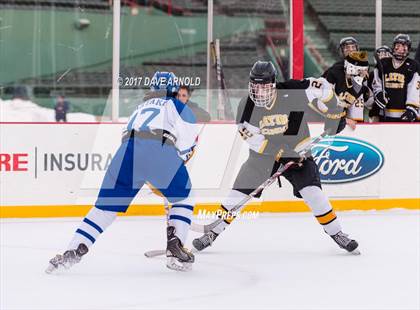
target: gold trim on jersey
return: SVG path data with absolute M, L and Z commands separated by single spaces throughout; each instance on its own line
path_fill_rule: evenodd
M 343 112 L 335 114 L 333 114 L 327 113 L 326 116 L 328 119 L 335 119 L 333 120 L 339 119 L 344 116 L 346 115 L 346 111 L 343 111 Z
M 353 105 L 359 99 L 347 91 L 344 92 L 342 92 L 338 95 L 339 101 L 339 105 L 341 101 L 348 105 Z M 343 107 L 345 106 L 341 105 L 339 106 L 343 106 Z
M 326 225 L 330 223 L 336 219 L 337 218 L 334 211 L 331 208 L 331 210 L 326 213 L 325 213 L 321 215 L 316 216 L 316 218 L 321 225 Z
M 351 79 L 348 79 L 346 76 L 345 80 L 347 88 L 352 88 L 353 86 L 352 81 L 351 83 Z
M 402 61 L 401 62 L 399 65 L 394 62 L 398 61 L 394 58 L 392 58 L 392 65 L 394 69 L 398 69 L 405 63 L 405 59 Z
M 404 113 L 405 109 L 386 109 L 385 112 L 385 116 L 390 117 L 397 118 L 402 117 L 400 116 Z
M 268 139 L 265 139 L 262 144 L 258 151 L 258 153 L 262 154 L 264 151 L 268 143 Z
M 386 109 L 386 111 L 391 112 L 403 112 L 406 110 L 404 109 Z
M 288 115 L 286 114 L 271 114 L 273 115 L 269 115 L 263 116 L 263 117 L 259 122 L 259 127 L 262 135 L 275 135 L 284 133 L 288 128 Z
M 307 142 L 311 140 L 311 137 L 307 137 L 305 138 L 299 142 L 298 142 L 294 148 L 295 151 L 298 152 L 302 151 L 303 147 L 302 149 L 298 149 L 303 145 L 307 143 Z
M 408 102 L 406 102 L 406 105 L 410 105 L 416 108 L 419 108 L 420 107 L 420 103 Z
M 281 148 L 278 152 L 275 157 L 275 160 L 278 162 L 281 158 L 284 152 L 284 149 Z
M 265 107 L 266 110 L 271 110 L 274 106 L 276 102 L 277 96 L 277 94 L 278 90 L 276 89 L 275 95 L 271 104 L 269 107 Z
M 327 99 L 323 100 L 320 100 L 324 103 L 328 103 L 332 99 L 334 95 L 334 91 L 332 90 L 331 89 L 329 96 L 328 95 Z

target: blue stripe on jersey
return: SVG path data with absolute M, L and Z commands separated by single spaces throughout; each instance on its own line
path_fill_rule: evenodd
M 174 204 L 173 206 L 172 204 L 172 208 L 183 208 L 187 209 L 191 211 L 193 211 L 194 207 L 189 205 L 178 204 Z
M 76 233 L 78 233 L 82 235 L 88 239 L 93 243 L 96 241 L 94 237 L 91 236 L 91 235 L 84 231 L 80 229 L 78 229 L 77 228 Z
M 191 219 L 188 218 L 183 216 L 177 215 L 170 215 L 169 219 L 172 220 L 178 220 L 183 221 L 189 224 L 190 226 L 191 222 Z
M 133 123 L 137 116 L 138 112 L 136 112 L 131 119 L 127 126 L 127 130 L 130 131 L 134 128 L 131 127 L 133 127 Z
M 83 221 L 84 222 L 88 224 L 98 231 L 100 233 L 104 232 L 103 231 L 100 226 L 95 223 L 87 218 L 84 218 Z
M 196 123 L 196 119 L 193 112 L 192 111 L 186 104 L 184 104 L 179 100 L 175 98 L 166 98 L 169 100 L 169 99 L 173 102 L 176 109 L 183 121 L 194 124 Z

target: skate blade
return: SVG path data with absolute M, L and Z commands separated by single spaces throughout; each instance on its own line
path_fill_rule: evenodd
M 181 262 L 176 259 L 177 258 L 172 257 L 168 257 L 167 260 L 166 267 L 172 270 L 185 272 L 193 270 L 192 269 L 192 263 Z
M 45 273 L 50 274 L 51 274 L 57 271 L 58 269 L 58 267 L 56 267 L 52 264 L 48 264 L 50 265 L 46 268 Z
M 148 258 L 151 258 L 159 256 L 164 255 L 166 254 L 166 250 L 149 250 L 151 251 L 147 251 L 143 254 Z
M 361 251 L 360 253 L 359 249 L 356 249 L 351 252 L 349 252 L 350 254 L 355 255 L 361 255 Z

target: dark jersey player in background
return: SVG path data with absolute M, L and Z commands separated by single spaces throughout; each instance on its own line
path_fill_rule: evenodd
M 383 115 L 381 117 L 382 110 L 375 104 L 374 103 L 373 97 L 371 97 L 369 101 L 369 105 L 365 104 L 369 110 L 369 116 L 370 122 L 379 122 Z M 377 58 L 381 59 L 386 58 L 391 58 L 392 56 L 392 49 L 386 45 L 385 45 L 378 47 L 375 51 Z M 369 88 L 373 91 L 373 86 L 372 86 L 374 78 L 374 71 L 370 71 L 369 74 L 368 82 L 367 83 Z
M 375 96 L 375 103 L 382 113 L 381 121 L 390 122 L 413 122 L 419 117 L 419 91 L 420 89 L 419 66 L 418 62 L 408 57 L 411 46 L 411 41 L 409 35 L 405 34 L 399 34 L 394 38 L 392 52 L 392 58 L 382 58 L 374 71 L 374 78 L 372 84 Z
M 343 59 L 340 60 L 324 72 L 322 76 L 331 84 L 333 85 L 335 93 L 347 111 L 346 116 L 346 120 L 349 125 L 355 126 L 355 122 L 363 122 L 363 112 L 365 103 L 373 94 L 367 85 L 368 71 L 369 67 L 368 66 L 367 54 L 363 54 L 363 59 L 353 55 L 358 55 L 359 47 L 357 40 L 353 37 L 345 37 L 340 40 L 339 51 Z M 350 64 L 356 65 L 359 67 L 360 73 L 356 74 L 352 71 L 356 68 Z
M 307 118 L 315 110 L 324 116 L 325 126 L 333 135 L 345 128 L 345 123 L 341 118 L 346 115 L 342 107 L 338 105 L 331 86 L 324 78 L 309 78 L 301 81 L 293 80 L 276 83 L 276 70 L 271 62 L 259 61 L 254 64 L 250 73 L 249 95 L 242 100 L 238 108 L 237 122 L 240 135 L 249 145 L 249 156 L 247 160 L 241 167 L 231 191 L 221 208 L 225 215 L 236 205 L 274 173 L 281 165 L 293 160 L 298 164 L 286 171 L 282 174 L 293 186 L 294 195 L 304 200 L 326 232 L 341 247 L 349 252 L 358 253 L 358 243 L 342 232 L 341 226 L 326 196 L 321 189 L 320 177 L 317 165 L 310 154 L 299 154 L 299 150 L 310 141 L 310 135 Z M 222 217 L 223 221 L 211 231 L 193 241 L 194 247 L 198 250 L 202 250 L 210 245 L 216 238 L 233 220 L 233 216 Z M 312 103 L 312 108 L 308 108 L 308 102 Z

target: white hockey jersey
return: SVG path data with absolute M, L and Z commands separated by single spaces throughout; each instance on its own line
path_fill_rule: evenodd
M 175 145 L 179 152 L 181 158 L 187 159 L 187 154 L 191 153 L 195 147 L 198 133 L 198 128 L 195 117 L 190 108 L 177 99 L 173 98 L 152 98 L 140 104 L 130 117 L 127 125 L 124 129 L 123 134 L 132 130 L 139 131 L 153 132 L 153 130 L 163 130 L 168 132 L 173 135 L 176 139 Z

